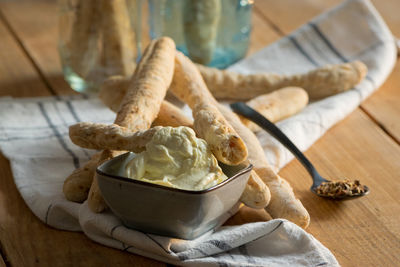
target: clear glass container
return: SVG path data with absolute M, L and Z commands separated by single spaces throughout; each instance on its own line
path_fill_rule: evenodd
M 141 12 L 142 0 L 59 0 L 59 50 L 64 76 L 66 80 L 74 90 L 83 93 L 94 93 L 98 91 L 99 86 L 105 78 L 115 75 L 121 75 L 126 76 L 132 74 L 135 67 L 136 60 L 140 55 L 141 17 Z
M 225 68 L 235 62 L 244 57 L 248 48 L 251 29 L 251 16 L 253 0 L 149 0 L 149 11 L 150 37 L 153 39 L 162 36 L 168 36 L 174 39 L 178 49 L 188 56 L 194 61 L 202 64 L 219 68 Z

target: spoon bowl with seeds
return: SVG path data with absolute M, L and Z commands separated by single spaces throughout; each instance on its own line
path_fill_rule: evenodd
M 362 185 L 359 180 L 352 181 L 348 179 L 337 180 L 335 181 L 330 181 L 322 177 L 317 171 L 313 165 L 305 156 L 291 141 L 281 130 L 266 118 L 243 102 L 238 102 L 230 105 L 233 111 L 252 121 L 269 133 L 286 147 L 290 151 L 291 151 L 307 170 L 313 179 L 313 183 L 310 189 L 314 193 L 321 197 L 339 200 L 353 199 L 367 195 L 370 191 L 366 185 Z

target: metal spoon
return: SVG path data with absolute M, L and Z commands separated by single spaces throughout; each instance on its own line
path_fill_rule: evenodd
M 368 194 L 370 190 L 367 186 L 363 185 L 365 191 L 357 194 L 334 196 L 330 196 L 318 193 L 317 188 L 324 182 L 331 182 L 320 175 L 312 164 L 304 155 L 290 140 L 280 129 L 262 115 L 250 107 L 246 104 L 242 102 L 238 102 L 236 103 L 230 104 L 232 110 L 255 123 L 268 132 L 286 147 L 290 151 L 294 154 L 297 159 L 299 160 L 309 173 L 313 179 L 313 183 L 311 187 L 311 191 L 319 196 L 324 197 L 344 200 L 345 199 L 352 199 L 363 196 Z

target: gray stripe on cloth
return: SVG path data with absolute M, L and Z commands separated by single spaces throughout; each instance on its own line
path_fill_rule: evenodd
M 75 168 L 79 168 L 79 160 L 77 156 L 75 154 L 67 145 L 63 138 L 60 134 L 58 130 L 53 124 L 45 108 L 44 107 L 42 102 L 39 102 L 37 103 L 42 114 L 48 124 L 53 131 L 57 139 L 61 146 L 72 158 Z
M 319 60 L 319 64 L 320 66 L 327 63 L 328 62 L 330 62 L 329 56 L 326 52 L 326 48 L 321 46 L 316 42 L 315 33 L 311 28 L 312 27 L 307 27 L 307 31 L 305 29 L 301 36 L 302 38 L 303 36 L 305 42 L 312 51 L 315 51 L 318 57 L 314 60 Z
M 55 133 L 50 135 L 37 137 L 32 136 L 24 137 L 16 137 L 2 138 L 1 137 L 0 142 L 4 142 L 20 140 L 40 140 L 47 139 L 52 137 L 56 137 Z M 61 136 L 65 136 L 69 134 L 67 133 L 63 133 L 65 134 L 60 133 Z
M 65 102 L 67 107 L 75 121 L 78 122 L 82 121 L 81 120 L 78 115 L 74 108 L 69 100 L 66 100 Z M 87 151 L 87 150 L 81 147 L 80 148 L 83 152 L 87 158 L 89 160 L 91 157 Z
M 53 204 L 51 203 L 48 207 L 46 212 L 45 219 L 45 223 L 48 224 L 48 218 L 50 210 Z
M 131 248 L 133 248 L 133 246 L 129 245 L 127 245 L 123 242 L 121 242 L 123 247 L 123 250 L 121 251 L 125 251 Z
M 315 23 L 311 22 L 309 24 L 311 27 L 317 34 L 325 43 L 336 56 L 344 62 L 348 62 L 348 61 L 336 48 L 322 32 Z
M 171 254 L 171 252 L 166 249 L 157 241 L 153 238 L 150 236 L 152 235 L 142 232 L 144 234 L 158 246 L 164 250 L 167 254 Z
M 232 247 L 227 243 L 223 241 L 217 240 L 209 240 L 203 243 L 208 243 L 213 245 L 218 248 L 224 251 L 226 251 L 232 249 Z
M 258 240 L 262 238 L 271 234 L 281 227 L 285 221 L 280 221 L 280 223 L 273 229 L 269 232 L 253 240 L 250 241 L 252 242 Z
M 66 102 L 65 100 L 66 105 L 74 119 L 75 119 L 76 122 L 80 122 L 81 120 L 78 115 L 74 108 L 69 100 L 67 100 Z
M 319 66 L 319 64 L 307 53 L 295 38 L 293 35 L 286 36 L 292 43 L 301 54 L 311 63 L 315 66 Z
M 114 238 L 113 235 L 114 231 L 119 227 L 123 226 L 124 225 L 121 224 L 113 226 L 111 230 L 109 235 Z
M 251 264 L 256 264 L 256 262 L 249 254 L 247 250 L 247 248 L 245 244 L 243 245 L 238 247 L 238 249 L 242 256 L 244 256 L 247 262 Z

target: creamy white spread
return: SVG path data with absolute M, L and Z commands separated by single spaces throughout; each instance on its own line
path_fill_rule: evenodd
M 180 127 L 164 127 L 157 131 L 150 142 L 146 146 L 146 150 L 136 155 L 126 166 L 126 177 L 170 187 L 191 190 L 203 190 L 211 187 L 227 179 L 226 175 L 223 173 L 205 140 L 196 137 L 195 133 L 191 128 L 182 126 Z

